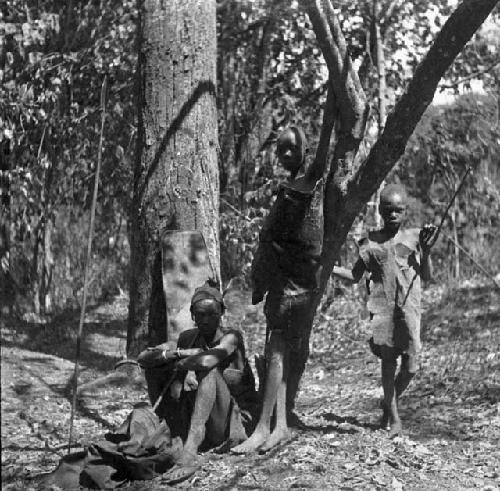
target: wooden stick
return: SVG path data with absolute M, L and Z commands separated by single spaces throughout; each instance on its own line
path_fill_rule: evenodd
M 94 233 L 94 228 L 95 214 L 98 191 L 99 176 L 102 162 L 103 134 L 106 115 L 106 101 L 107 75 L 105 75 L 102 83 L 100 100 L 101 112 L 101 122 L 96 174 L 95 174 L 93 195 L 91 207 L 91 214 L 88 234 L 87 247 L 87 253 L 84 272 L 83 296 L 76 345 L 75 364 L 73 378 L 73 394 L 71 410 L 68 446 L 68 454 L 70 453 L 72 441 L 74 417 L 77 401 L 77 393 L 79 370 L 79 362 L 81 347 L 81 342 L 87 299 L 87 294 L 89 282 L 89 272 L 91 259 L 92 241 Z
M 160 394 L 152 407 L 153 411 L 156 411 L 168 389 L 175 378 L 177 374 L 177 370 L 175 368 L 170 378 L 165 385 L 162 390 Z
M 446 209 L 443 215 L 440 223 L 429 246 L 432 247 L 436 242 L 443 225 L 447 217 L 449 211 L 458 194 L 463 186 L 465 182 L 466 176 L 472 171 L 470 165 L 466 170 L 462 178 L 449 203 L 448 204 Z

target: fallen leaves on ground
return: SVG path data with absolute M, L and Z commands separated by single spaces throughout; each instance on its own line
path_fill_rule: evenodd
M 405 428 L 404 435 L 391 440 L 377 427 L 380 411 L 379 365 L 368 349 L 369 328 L 356 290 L 345 290 L 331 302 L 325 303 L 318 314 L 311 342 L 311 355 L 296 408 L 305 428 L 295 431 L 292 441 L 264 455 L 244 456 L 205 454 L 203 467 L 192 479 L 176 487 L 183 489 L 387 489 L 396 491 L 416 489 L 496 489 L 500 478 L 500 297 L 489 286 L 472 282 L 452 291 L 437 286 L 427 290 L 424 295 L 425 313 L 423 321 L 424 350 L 419 373 L 401 401 L 401 412 Z M 55 324 L 12 321 L 2 326 L 2 489 L 35 489 L 36 476 L 54 469 L 61 455 L 65 454 L 68 436 L 74 335 L 79 321 L 69 315 Z M 140 377 L 131 377 L 127 382 L 92 386 L 81 394 L 74 430 L 76 448 L 81 448 L 121 422 L 136 402 L 147 399 L 144 382 Z M 81 383 L 100 380 L 111 371 L 124 352 L 126 301 L 121 297 L 118 302 L 94 309 L 87 318 L 83 353 Z M 249 307 L 242 323 L 250 353 L 262 352 L 265 325 L 261 309 Z M 165 487 L 159 477 L 155 482 L 136 482 L 125 488 L 132 491 Z

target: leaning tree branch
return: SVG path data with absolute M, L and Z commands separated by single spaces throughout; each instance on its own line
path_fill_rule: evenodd
M 336 104 L 334 93 L 330 80 L 328 84 L 327 98 L 324 106 L 323 115 L 323 121 L 321 129 L 320 137 L 315 157 L 313 164 L 308 168 L 308 174 L 313 181 L 315 181 L 321 177 L 325 172 L 330 144 L 331 136 L 335 126 L 335 122 L 338 116 L 338 110 Z
M 372 148 L 366 160 L 362 163 L 348 183 L 349 208 L 355 215 L 380 185 L 384 178 L 404 152 L 407 143 L 422 115 L 432 101 L 439 82 L 460 52 L 497 4 L 498 0 L 463 0 L 446 22 L 426 55 L 417 68 L 414 75 L 407 88 L 388 117 L 384 130 Z
M 340 118 L 339 133 L 339 139 L 344 136 L 354 142 L 345 148 L 356 147 L 363 138 L 368 108 L 365 95 L 357 74 L 354 69 L 347 49 L 347 45 L 330 0 L 306 0 L 304 4 L 330 73 L 330 77 Z M 335 157 L 330 172 L 336 172 L 336 161 Z M 337 160 L 343 156 L 337 156 Z

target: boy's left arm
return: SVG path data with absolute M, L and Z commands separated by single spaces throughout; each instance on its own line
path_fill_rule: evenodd
M 430 224 L 426 224 L 420 231 L 419 237 L 419 241 L 421 248 L 422 255 L 421 266 L 421 276 L 424 281 L 429 281 L 432 277 L 433 268 L 432 267 L 432 262 L 430 256 L 430 252 L 432 245 L 434 236 L 437 230 L 436 226 Z

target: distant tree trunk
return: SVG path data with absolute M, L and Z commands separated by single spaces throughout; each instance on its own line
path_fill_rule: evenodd
M 460 276 L 460 255 L 458 234 L 457 225 L 457 220 L 459 216 L 459 209 L 457 201 L 455 201 L 453 211 L 450 216 L 451 216 L 452 229 L 454 242 L 453 246 L 454 248 L 454 277 L 457 281 Z
M 2 299 L 0 307 L 0 314 L 10 312 L 12 306 L 15 301 L 15 284 L 10 272 L 10 164 L 10 141 L 5 139 L 0 142 L 0 298 Z
M 204 235 L 212 262 L 218 273 L 219 263 L 218 222 L 219 196 L 219 178 L 217 164 L 216 64 L 216 0 L 139 0 L 138 115 L 138 131 L 137 152 L 134 173 L 134 189 L 131 216 L 131 265 L 129 314 L 127 340 L 127 354 L 134 356 L 147 345 L 166 341 L 166 314 L 159 262 L 161 235 L 168 230 L 200 230 Z
M 384 38 L 383 38 L 380 27 L 381 17 L 379 0 L 374 0 L 373 11 L 373 16 L 375 40 L 376 65 L 378 80 L 378 136 L 382 133 L 385 124 L 387 111 L 387 93 Z M 380 200 L 381 189 L 384 183 L 382 183 L 377 190 L 375 194 L 375 222 L 376 228 L 380 228 L 382 223 L 380 214 L 378 212 L 378 208 Z

